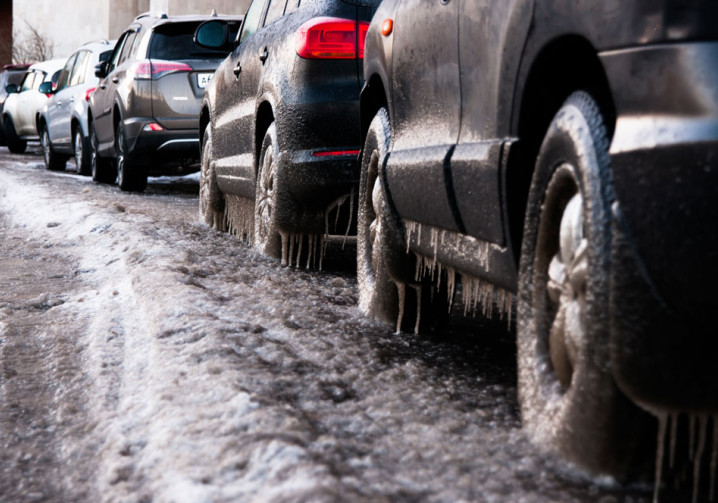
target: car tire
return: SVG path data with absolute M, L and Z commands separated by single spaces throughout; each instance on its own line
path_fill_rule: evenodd
M 642 420 L 642 414 L 617 388 L 610 369 L 608 309 L 610 252 L 610 210 L 613 194 L 609 162 L 607 130 L 598 106 L 588 93 L 578 91 L 569 97 L 554 118 L 541 145 L 529 193 L 520 263 L 518 309 L 518 346 L 519 398 L 524 429 L 540 448 L 566 459 L 594 475 L 609 474 L 621 478 L 637 466 L 635 456 L 638 448 L 637 422 Z
M 93 181 L 97 183 L 112 183 L 116 180 L 117 174 L 113 158 L 112 159 L 101 157 L 98 152 L 99 141 L 98 140 L 94 124 L 90 124 L 90 144 L 91 148 L 90 155 L 91 172 Z
M 357 275 L 359 295 L 359 306 L 362 311 L 379 320 L 391 324 L 396 323 L 399 311 L 398 289 L 391 279 L 387 268 L 386 257 L 390 247 L 387 224 L 388 208 L 380 171 L 389 149 L 391 134 L 389 117 L 386 108 L 381 108 L 371 122 L 365 141 L 361 157 L 357 237 Z
M 78 125 L 73 134 L 73 148 L 75 161 L 76 165 L 77 173 L 83 176 L 88 176 L 92 174 L 91 151 L 90 139 L 82 134 L 82 129 Z
M 122 191 L 141 192 L 145 190 L 147 183 L 147 175 L 143 168 L 135 163 L 128 154 L 125 130 L 121 121 L 118 125 L 116 133 L 116 156 L 117 184 Z
M 254 245 L 261 253 L 274 258 L 281 258 L 281 237 L 278 226 L 278 217 L 281 210 L 279 206 L 278 186 L 277 138 L 276 125 L 272 123 L 265 134 L 260 153 L 257 174 L 254 219 Z
M 20 139 L 17 133 L 12 120 L 9 116 L 6 116 L 4 120 L 4 128 L 7 145 L 10 152 L 16 154 L 21 154 L 25 152 L 27 147 L 27 141 Z
M 219 230 L 224 230 L 224 216 L 225 204 L 224 197 L 218 186 L 214 162 L 212 160 L 212 147 L 211 128 L 208 126 L 203 137 L 200 177 L 199 212 L 200 220 L 205 223 Z
M 40 131 L 40 140 L 43 153 L 43 157 L 45 165 L 48 170 L 58 171 L 65 170 L 67 157 L 56 152 L 55 151 L 51 141 L 47 127 L 43 125 Z

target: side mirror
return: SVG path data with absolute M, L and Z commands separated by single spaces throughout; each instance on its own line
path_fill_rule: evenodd
M 103 61 L 95 66 L 95 76 L 101 79 L 102 79 L 106 77 L 108 73 L 109 64 L 107 61 Z
M 50 81 L 46 81 L 39 85 L 38 92 L 46 95 L 50 95 L 54 93 L 54 87 L 52 82 Z
M 193 39 L 195 43 L 201 47 L 218 50 L 230 49 L 228 40 L 229 28 L 227 22 L 223 20 L 208 20 L 199 25 L 196 30 Z
M 6 89 L 7 94 L 11 94 L 19 92 L 16 84 L 10 84 L 6 86 L 5 91 Z

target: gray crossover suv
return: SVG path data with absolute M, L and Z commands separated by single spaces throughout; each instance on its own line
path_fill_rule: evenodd
M 175 16 L 144 14 L 135 19 L 118 40 L 109 61 L 98 64 L 96 74 L 101 80 L 91 98 L 88 118 L 92 148 L 91 168 L 94 181 L 111 183 L 116 180 L 121 190 L 143 191 L 149 174 L 175 174 L 198 169 L 199 152 L 198 131 L 200 102 L 204 89 L 227 52 L 199 47 L 193 40 L 193 34 L 200 23 L 209 19 L 209 16 Z M 229 24 L 229 30 L 236 33 L 241 22 L 241 16 L 221 16 Z

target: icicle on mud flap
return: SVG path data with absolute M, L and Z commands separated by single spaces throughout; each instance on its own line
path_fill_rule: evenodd
M 348 221 L 346 229 L 343 234 L 344 236 L 343 247 L 345 246 L 353 221 L 355 202 L 355 198 L 356 194 L 354 189 L 349 193 L 338 198 L 327 206 L 324 216 L 325 226 L 325 237 L 331 234 L 337 234 L 338 232 L 340 213 L 345 204 L 349 201 L 349 206 Z M 330 232 L 330 213 L 335 210 L 334 227 L 334 233 Z
M 514 297 L 512 293 L 485 281 L 480 280 L 465 273 L 458 272 L 462 285 L 462 295 L 464 302 L 464 316 L 471 314 L 475 316 L 480 307 L 482 315 L 491 319 L 494 315 L 494 307 L 499 311 L 500 320 L 506 318 L 509 328 L 512 322 Z M 433 252 L 433 257 L 427 257 L 414 252 L 416 267 L 414 277 L 415 284 L 420 285 L 421 281 L 428 278 L 434 284 L 437 289 L 441 288 L 442 277 L 446 276 L 447 300 L 449 313 L 452 309 L 456 288 L 456 280 L 457 272 L 454 268 L 441 263 L 436 259 L 439 246 L 445 246 L 447 239 L 452 239 L 451 234 L 445 231 L 432 228 L 430 231 L 429 244 Z M 410 253 L 412 240 L 416 241 L 417 245 L 421 244 L 422 227 L 420 223 L 406 220 L 405 224 L 406 254 Z M 487 242 L 479 242 L 477 249 L 477 260 L 480 266 L 489 271 L 489 260 L 491 244 Z M 399 298 L 399 313 L 397 323 L 397 333 L 400 330 L 405 310 L 406 294 L 406 284 L 395 282 Z M 415 327 L 415 334 L 419 331 L 421 310 L 421 286 L 411 285 L 417 292 L 417 321 Z
M 232 194 L 225 194 L 225 211 L 224 220 L 226 223 L 226 230 L 231 234 L 239 238 L 247 244 L 253 244 L 254 230 L 254 200 Z
M 697 503 L 700 494 L 701 478 L 701 470 L 705 467 L 704 463 L 708 463 L 709 477 L 709 501 L 716 501 L 716 479 L 718 467 L 718 415 L 712 414 L 688 414 L 677 412 L 657 412 L 649 410 L 658 420 L 658 433 L 656 451 L 655 476 L 653 502 L 658 503 L 660 499 L 660 491 L 663 480 L 666 451 L 668 451 L 668 469 L 671 470 L 677 467 L 676 455 L 677 437 L 682 433 L 686 435 L 688 444 L 687 449 L 683 454 L 687 455 L 687 461 L 692 464 L 692 502 Z M 679 431 L 679 420 L 682 416 L 686 419 L 688 431 Z M 705 453 L 710 433 L 712 440 L 710 457 L 706 459 Z M 709 422 L 712 422 L 712 428 L 709 428 Z

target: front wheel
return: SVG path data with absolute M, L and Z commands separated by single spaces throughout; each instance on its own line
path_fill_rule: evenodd
M 47 126 L 42 126 L 40 136 L 45 166 L 49 170 L 65 170 L 67 158 L 60 154 L 56 153 L 52 145 Z
M 390 278 L 386 263 L 386 254 L 390 252 L 388 239 L 386 221 L 388 209 L 381 180 L 380 168 L 389 150 L 391 131 L 388 113 L 383 107 L 376 115 L 370 125 L 362 152 L 361 163 L 358 215 L 357 244 L 357 274 L 360 309 L 371 316 L 387 323 L 395 323 L 399 312 L 399 300 L 397 288 Z
M 256 182 L 255 215 L 254 229 L 255 245 L 263 254 L 276 258 L 280 258 L 281 250 L 281 237 L 278 227 L 278 213 L 280 209 L 278 205 L 278 158 L 276 125 L 272 123 L 265 134 L 260 153 Z
M 116 150 L 117 154 L 116 159 L 117 181 L 119 188 L 123 191 L 128 191 L 141 192 L 145 190 L 147 183 L 147 176 L 143 168 L 135 163 L 128 154 L 125 130 L 123 124 L 119 122 L 116 134 Z
M 629 476 L 638 465 L 634 456 L 640 449 L 637 421 L 643 421 L 643 414 L 620 393 L 613 379 L 610 367 L 608 314 L 610 251 L 610 209 L 613 191 L 609 162 L 607 131 L 599 108 L 589 94 L 578 92 L 569 97 L 552 121 L 539 152 L 528 200 L 520 267 L 518 308 L 519 312 L 518 339 L 519 395 L 524 428 L 537 445 L 574 463 L 593 474 L 609 474 L 619 477 Z
M 212 149 L 211 126 L 208 126 L 203 137 L 200 177 L 199 204 L 199 212 L 200 220 L 213 227 L 219 230 L 225 230 L 224 219 L 225 201 L 222 193 L 219 188 L 216 175 L 215 165 L 212 161 Z

